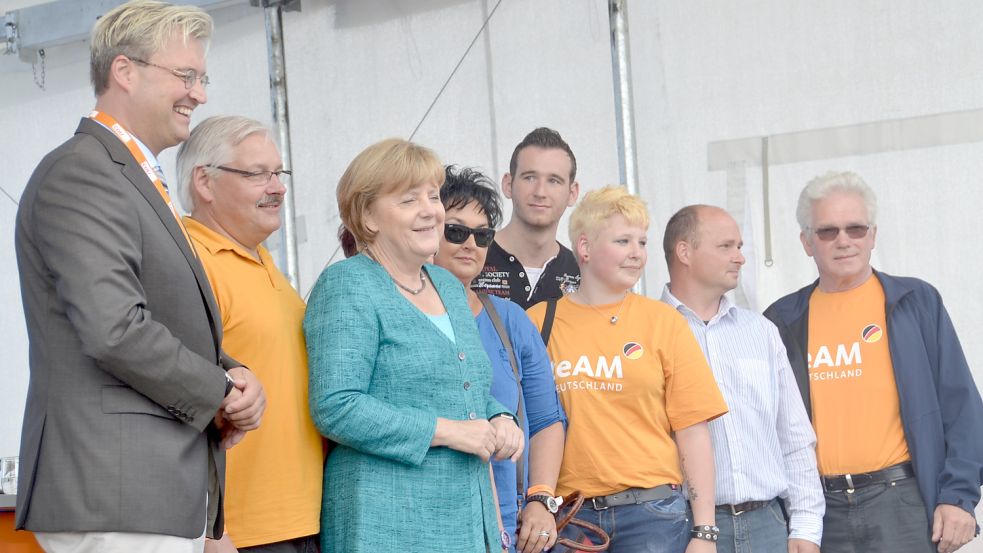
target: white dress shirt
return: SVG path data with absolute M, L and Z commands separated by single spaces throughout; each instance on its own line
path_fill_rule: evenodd
M 816 436 L 805 410 L 777 328 L 760 314 L 737 307 L 727 296 L 722 297 L 718 311 L 708 323 L 672 295 L 667 284 L 660 299 L 677 309 L 687 320 L 711 367 L 718 385 L 729 407 L 729 412 L 709 423 L 714 452 L 716 505 L 783 498 L 790 516 L 790 538 L 805 539 L 820 545 L 825 502 L 815 457 Z

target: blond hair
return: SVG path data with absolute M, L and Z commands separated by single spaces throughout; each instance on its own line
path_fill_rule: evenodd
M 646 228 L 649 226 L 649 217 L 646 204 L 639 196 L 630 194 L 624 186 L 618 185 L 610 185 L 587 193 L 571 213 L 569 224 L 569 232 L 571 247 L 575 250 L 579 239 L 582 235 L 593 239 L 613 215 L 619 214 L 623 216 L 630 225 Z
M 374 241 L 375 233 L 366 226 L 364 216 L 378 197 L 390 193 L 400 193 L 420 184 L 434 182 L 439 187 L 443 185 L 445 178 L 444 166 L 436 154 L 430 149 L 402 139 L 389 138 L 368 146 L 353 159 L 339 181 L 336 191 L 339 213 L 343 224 L 354 236 L 360 250 Z
M 203 9 L 193 6 L 179 6 L 153 0 L 133 0 L 111 10 L 98 20 L 91 33 L 90 48 L 90 78 L 97 96 L 103 94 L 107 88 L 112 61 L 119 55 L 146 60 L 163 48 L 177 30 L 187 44 L 189 37 L 208 42 L 213 30 L 213 20 Z

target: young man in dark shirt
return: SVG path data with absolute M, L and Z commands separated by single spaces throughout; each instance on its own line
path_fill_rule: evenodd
M 556 131 L 541 126 L 531 132 L 514 148 L 508 173 L 503 176 L 502 189 L 505 196 L 512 200 L 512 218 L 497 234 L 489 249 L 485 266 L 472 285 L 474 289 L 512 300 L 525 309 L 541 301 L 562 296 L 563 292 L 577 287 L 580 280 L 579 268 L 572 252 L 556 240 L 558 224 L 566 209 L 574 205 L 579 195 L 579 183 L 575 181 L 577 160 L 569 146 Z

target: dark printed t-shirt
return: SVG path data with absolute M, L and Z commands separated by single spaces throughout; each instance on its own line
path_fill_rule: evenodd
M 513 301 L 525 309 L 544 300 L 562 297 L 563 293 L 575 290 L 580 284 L 580 272 L 574 256 L 570 249 L 558 243 L 560 249 L 558 255 L 548 262 L 533 291 L 526 272 L 519 259 L 506 251 L 495 241 L 490 245 L 483 270 L 472 282 L 472 289 Z

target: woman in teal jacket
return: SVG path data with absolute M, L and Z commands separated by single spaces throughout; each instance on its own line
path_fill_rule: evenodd
M 326 268 L 313 289 L 304 322 L 309 357 L 311 415 L 322 434 L 338 443 L 326 462 L 322 510 L 322 549 L 327 552 L 479 553 L 501 550 L 501 540 L 487 461 L 492 456 L 518 458 L 522 449 L 522 433 L 506 410 L 490 396 L 491 368 L 460 283 L 444 270 L 426 263 L 437 249 L 444 215 L 438 192 L 444 178 L 442 164 L 431 151 L 403 140 L 391 139 L 370 146 L 354 159 L 336 188 L 342 221 L 355 237 L 361 254 Z

